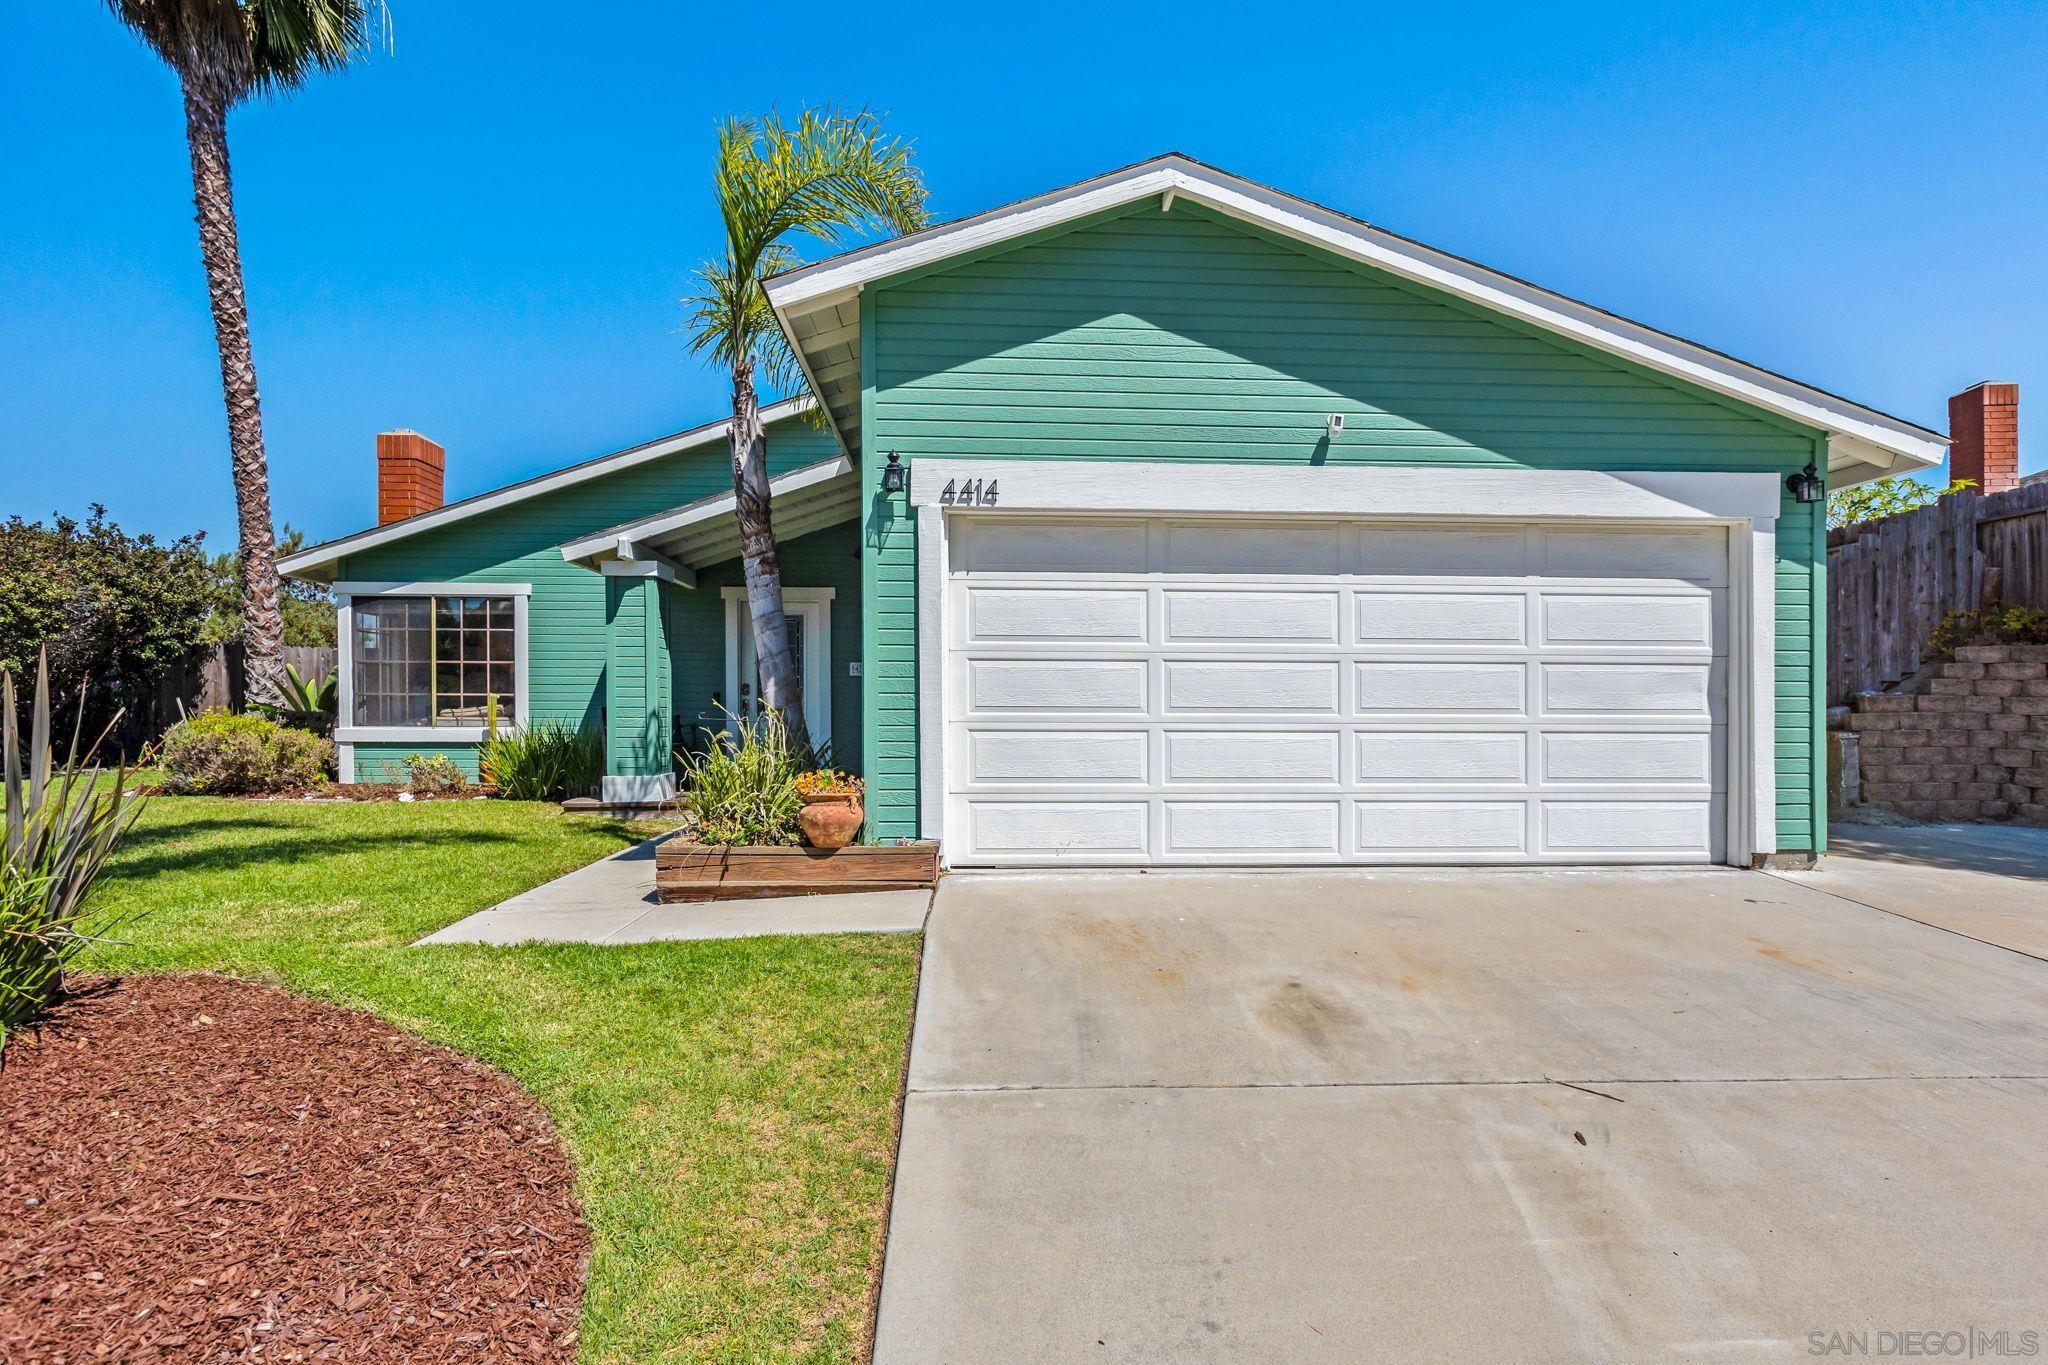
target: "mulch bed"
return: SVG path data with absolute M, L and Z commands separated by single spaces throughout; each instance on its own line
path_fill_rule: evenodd
M 377 1018 L 229 977 L 186 975 L 84 980 L 44 1023 L 15 1037 L 0 1056 L 0 1361 L 567 1361 L 573 1358 L 589 1240 L 573 1190 L 571 1164 L 538 1102 L 501 1073 L 394 1029 Z

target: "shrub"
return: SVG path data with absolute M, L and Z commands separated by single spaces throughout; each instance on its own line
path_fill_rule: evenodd
M 698 840 L 708 845 L 790 845 L 799 842 L 798 813 L 802 806 L 796 779 L 811 766 L 807 756 L 793 750 L 781 721 L 772 714 L 761 721 L 739 727 L 738 738 L 725 731 L 712 732 L 703 753 L 681 755 L 686 805 L 695 820 Z
M 163 790 L 178 794 L 244 795 L 298 792 L 324 783 L 335 752 L 331 741 L 309 732 L 281 726 L 260 716 L 215 710 L 181 721 L 165 734 L 158 760 L 165 773 Z
M 1958 646 L 2048 643 L 2048 613 L 2027 607 L 1997 604 L 1974 611 L 1952 610 L 1943 617 L 1930 638 L 1928 653 L 1932 660 L 1948 660 Z
M 0 804 L 4 804 L 4 835 L 0 835 L 0 1044 L 12 1029 L 34 1018 L 62 989 L 63 970 L 68 960 L 97 936 L 84 930 L 86 901 L 116 843 L 138 815 L 141 802 L 125 785 L 126 774 L 117 767 L 109 777 L 91 764 L 99 742 L 80 748 L 81 732 L 75 727 L 65 758 L 57 762 L 50 747 L 51 712 L 46 659 L 40 659 L 26 747 L 21 743 L 12 673 L 0 669 Z M 94 926 L 99 934 L 112 928 L 109 922 Z
M 407 756 L 404 761 L 408 776 L 407 789 L 415 795 L 442 796 L 459 794 L 468 786 L 468 780 L 458 765 L 444 754 L 426 755 L 415 753 Z
M 596 730 L 552 722 L 542 722 L 488 739 L 479 749 L 478 760 L 481 779 L 495 785 L 500 797 L 516 800 L 554 800 L 595 794 L 599 788 L 604 758 L 603 735 Z

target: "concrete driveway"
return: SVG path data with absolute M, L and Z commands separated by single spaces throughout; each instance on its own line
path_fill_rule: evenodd
M 2035 957 L 2048 921 L 2048 836 L 2033 833 L 1997 850 L 1923 831 L 1856 830 L 1857 852 L 1802 876 L 1704 871 L 962 876 L 943 882 L 930 922 L 878 1328 L 877 1361 L 1792 1360 L 1861 1332 L 1873 1357 L 1886 1331 L 2048 1331 L 2048 964 Z

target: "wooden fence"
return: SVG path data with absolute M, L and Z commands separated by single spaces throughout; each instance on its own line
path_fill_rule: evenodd
M 165 672 L 158 684 L 146 723 L 152 737 L 185 715 L 216 708 L 240 709 L 246 701 L 243 664 L 244 648 L 238 641 L 228 644 L 197 648 Z M 333 646 L 285 646 L 284 661 L 307 680 L 320 680 L 336 666 L 338 653 Z
M 1887 690 L 1914 673 L 1933 630 L 1950 610 L 1971 610 L 1992 602 L 2048 609 L 2048 481 L 1986 496 L 1968 492 L 1945 496 L 1929 507 L 1829 532 L 1827 557 L 1829 704 L 1844 705 L 1856 693 Z

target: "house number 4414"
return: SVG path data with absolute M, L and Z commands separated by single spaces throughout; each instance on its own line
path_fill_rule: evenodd
M 939 504 L 947 506 L 995 506 L 998 500 L 998 480 L 969 479 L 948 481 L 939 496 Z

